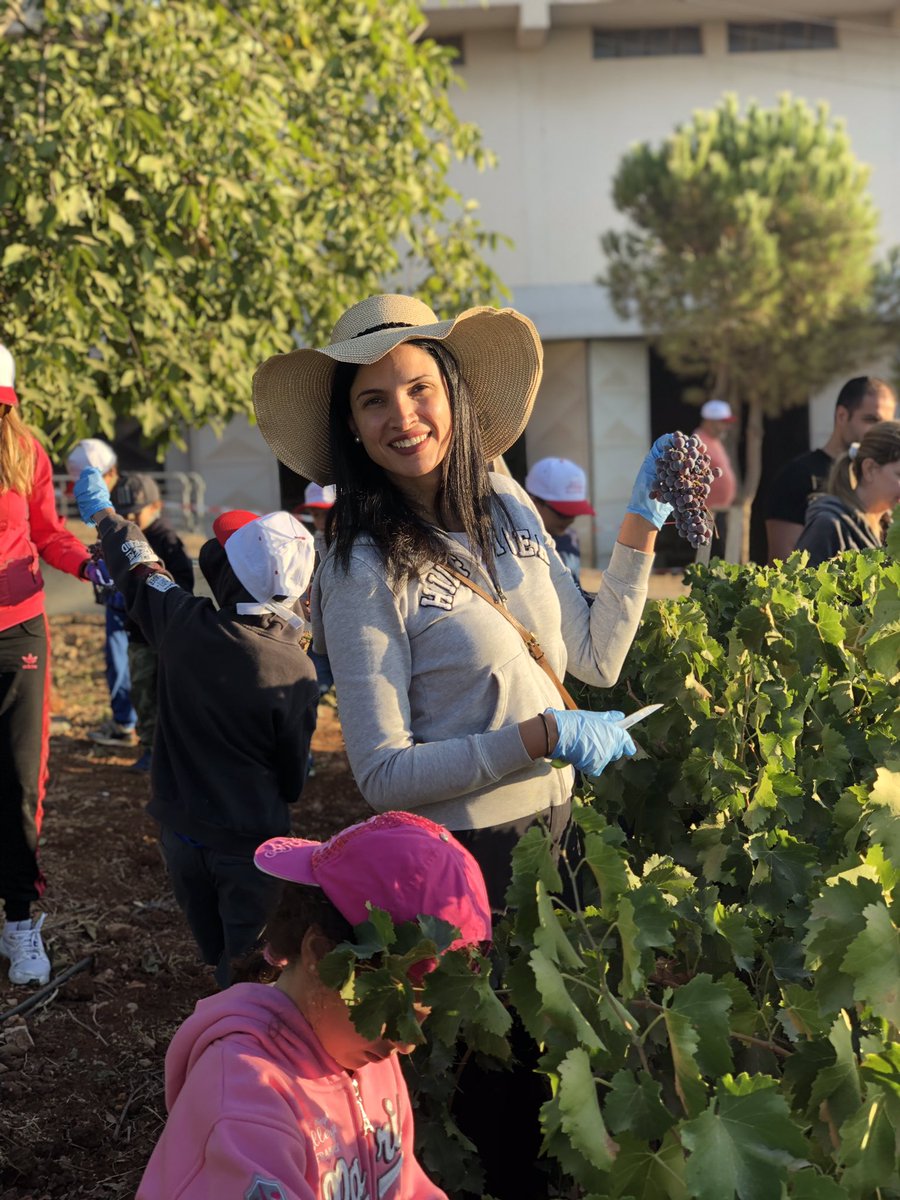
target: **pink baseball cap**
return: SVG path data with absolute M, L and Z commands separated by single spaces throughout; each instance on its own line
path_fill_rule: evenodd
M 587 498 L 587 479 L 584 471 L 572 461 L 562 458 L 544 458 L 535 463 L 526 476 L 525 489 L 530 495 L 541 500 L 558 512 L 566 516 L 595 515 L 595 511 Z
M 414 921 L 422 914 L 439 918 L 459 928 L 461 936 L 451 945 L 453 949 L 488 941 L 492 935 L 491 912 L 483 876 L 475 859 L 445 828 L 417 814 L 406 812 L 385 812 L 343 830 L 324 842 L 284 837 L 272 838 L 256 848 L 254 864 L 266 874 L 296 883 L 320 887 L 327 897 L 352 926 L 368 920 L 367 903 L 387 912 L 395 923 Z

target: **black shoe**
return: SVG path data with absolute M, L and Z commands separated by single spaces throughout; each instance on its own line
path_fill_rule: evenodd
M 141 756 L 132 766 L 128 768 L 131 772 L 138 773 L 146 773 L 151 770 L 152 752 L 147 749 Z

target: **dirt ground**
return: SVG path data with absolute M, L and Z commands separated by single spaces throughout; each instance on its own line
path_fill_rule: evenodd
M 133 1197 L 144 1166 L 164 1121 L 163 1058 L 172 1034 L 199 998 L 213 990 L 211 971 L 197 960 L 194 942 L 170 893 L 156 841 L 156 825 L 143 811 L 150 792 L 148 778 L 128 771 L 140 752 L 108 750 L 91 743 L 85 735 L 109 714 L 103 669 L 101 614 L 52 619 L 53 714 L 65 729 L 51 738 L 50 779 L 42 839 L 42 862 L 49 886 L 39 908 L 47 913 L 44 933 L 55 976 L 89 957 L 90 966 L 69 978 L 23 1015 L 5 1016 L 34 991 L 10 986 L 3 963 L 0 972 L 0 1200 L 122 1200 Z M 368 814 L 349 773 L 335 710 L 323 703 L 314 740 L 315 772 L 295 809 L 294 832 L 321 838 Z

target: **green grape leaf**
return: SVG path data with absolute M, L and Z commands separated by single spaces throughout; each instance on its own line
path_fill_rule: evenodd
M 608 1125 L 613 1134 L 632 1133 L 635 1137 L 651 1141 L 658 1141 L 674 1123 L 674 1118 L 662 1102 L 660 1082 L 643 1072 L 638 1079 L 633 1072 L 623 1069 L 616 1072 L 610 1081 L 610 1088 L 604 1100 L 603 1110 Z
M 819 1113 L 832 1125 L 838 1125 L 857 1110 L 862 1100 L 862 1091 L 857 1057 L 853 1045 L 851 1025 L 845 1011 L 841 1011 L 835 1020 L 827 1039 L 834 1052 L 833 1062 L 822 1066 L 812 1083 L 809 1096 L 809 1108 L 812 1113 Z M 821 1107 L 827 1103 L 827 1112 Z
M 528 958 L 542 1002 L 543 1016 L 546 1021 L 572 1036 L 580 1043 L 592 1050 L 604 1049 L 602 1041 L 569 994 L 565 982 L 556 966 L 540 950 L 534 949 Z
M 900 1027 L 900 934 L 884 903 L 868 905 L 863 912 L 866 927 L 851 942 L 841 963 L 841 970 L 852 978 L 857 999 L 870 1005 L 875 1015 L 889 1021 L 896 1027 Z
M 865 927 L 864 909 L 881 898 L 881 890 L 876 882 L 860 877 L 854 883 L 842 878 L 823 888 L 811 907 L 805 944 L 807 966 L 814 972 L 816 991 L 824 1013 L 853 1005 L 853 979 L 843 971 L 843 959 L 852 941 Z
M 900 862 L 900 770 L 880 766 L 869 794 L 868 803 L 871 809 L 867 824 L 870 834 L 874 840 L 884 846 L 888 857 L 895 862 Z
M 630 1200 L 687 1200 L 689 1195 L 685 1183 L 685 1155 L 676 1138 L 670 1133 L 657 1150 L 625 1134 L 622 1140 L 610 1176 L 611 1190 L 610 1195 L 615 1198 L 626 1197 Z
M 706 1103 L 707 1097 L 698 1066 L 696 1056 L 699 1043 L 699 1036 L 688 1018 L 682 1014 L 667 1008 L 663 1015 L 668 1034 L 675 1078 L 675 1088 L 686 1114 L 690 1117 L 700 1112 Z
M 585 859 L 596 880 L 601 892 L 601 904 L 604 910 L 609 910 L 617 898 L 629 890 L 629 884 L 626 866 L 626 856 L 618 849 L 610 845 L 599 836 L 588 832 L 585 837 Z
M 538 880 L 537 887 L 537 897 L 538 925 L 534 933 L 534 943 L 552 961 L 567 968 L 576 970 L 585 968 L 583 960 L 573 947 L 560 922 L 560 918 L 544 885 Z
M 713 916 L 716 929 L 728 944 L 735 964 L 741 970 L 748 971 L 752 969 L 758 951 L 754 935 L 748 924 L 743 908 L 738 906 L 727 906 L 717 902 Z
M 741 1200 L 770 1200 L 781 1195 L 789 1171 L 805 1166 L 808 1149 L 801 1131 L 793 1122 L 786 1102 L 776 1089 L 775 1080 L 764 1076 L 739 1075 L 736 1079 L 726 1074 L 720 1082 L 715 1096 L 704 1113 L 681 1126 L 681 1141 L 690 1152 L 685 1176 L 691 1195 L 698 1200 L 728 1200 L 736 1195 Z
M 842 1185 L 810 1168 L 799 1171 L 792 1176 L 789 1189 L 790 1200 L 850 1200 L 850 1195 Z
M 841 1182 L 854 1200 L 867 1200 L 877 1189 L 887 1186 L 895 1176 L 897 1158 L 895 1125 L 890 1115 L 886 1096 L 880 1091 L 875 1097 L 867 1100 L 855 1115 L 844 1122 L 840 1129 L 840 1159 L 845 1168 Z
M 586 1159 L 598 1170 L 608 1170 L 614 1160 L 617 1147 L 606 1130 L 597 1096 L 597 1086 L 592 1074 L 589 1055 L 577 1046 L 569 1051 L 558 1067 L 559 1081 L 557 1096 L 561 1128 L 568 1136 L 574 1149 Z
M 693 1026 L 697 1034 L 696 1060 L 699 1068 L 703 1074 L 714 1076 L 730 1072 L 733 1066 L 729 1035 L 729 1018 L 731 1006 L 731 996 L 727 988 L 720 983 L 714 982 L 709 974 L 700 974 L 676 990 L 671 1009 L 687 1018 Z

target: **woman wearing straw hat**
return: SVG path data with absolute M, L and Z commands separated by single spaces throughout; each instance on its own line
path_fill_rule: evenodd
M 560 679 L 566 670 L 594 686 L 615 682 L 642 614 L 657 531 L 671 510 L 649 499 L 660 442 L 643 462 L 601 589 L 590 606 L 556 553 L 533 504 L 513 480 L 488 472 L 487 463 L 507 450 L 526 427 L 541 378 L 543 350 L 532 322 L 514 310 L 478 307 L 443 322 L 417 298 L 385 294 L 360 302 L 340 317 L 328 346 L 275 356 L 259 367 L 254 380 L 254 402 L 260 430 L 279 460 L 302 476 L 337 489 L 327 535 L 328 549 L 313 587 L 312 618 L 316 649 L 328 654 L 335 680 L 348 756 L 358 785 L 373 809 L 407 808 L 449 827 L 481 863 L 494 909 L 502 908 L 515 843 L 529 825 L 544 817 L 558 845 L 568 822 L 575 767 L 596 777 L 610 761 L 635 752 L 630 736 L 615 723 L 621 714 L 563 710 L 557 688 L 501 608 L 536 635 L 549 666 Z M 571 765 L 556 771 L 552 758 Z
M 300 475 L 337 488 L 325 558 L 313 589 L 312 614 L 316 648 L 330 655 L 349 759 L 361 792 L 376 811 L 406 806 L 454 830 L 482 863 L 494 906 L 502 907 L 513 845 L 528 824 L 544 815 L 557 833 L 565 827 L 574 772 L 552 768 L 554 757 L 596 776 L 612 760 L 634 751 L 632 740 L 604 714 L 562 711 L 558 690 L 503 615 L 464 581 L 472 580 L 535 634 L 558 678 L 566 671 L 597 687 L 615 683 L 642 614 L 656 533 L 670 511 L 647 496 L 655 471 L 653 450 L 644 461 L 597 599 L 589 606 L 556 554 L 533 505 L 515 482 L 487 471 L 486 463 L 506 451 L 527 425 L 541 377 L 543 351 L 534 325 L 517 311 L 479 307 L 444 322 L 416 298 L 389 294 L 362 301 L 340 317 L 328 346 L 272 357 L 259 368 L 253 384 L 259 429 L 279 459 Z

